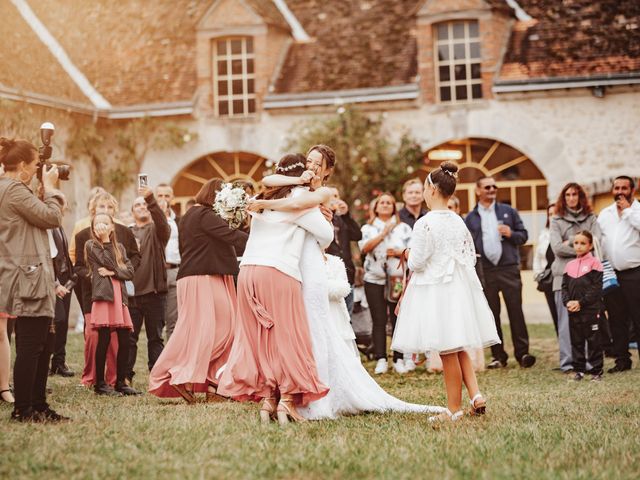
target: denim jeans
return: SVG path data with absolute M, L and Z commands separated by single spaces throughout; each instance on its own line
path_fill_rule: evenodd
M 148 369 L 151 370 L 155 364 L 162 351 L 164 346 L 162 334 L 165 322 L 165 293 L 150 293 L 143 295 L 134 297 L 130 303 L 129 309 L 134 328 L 130 338 L 130 345 L 128 369 L 130 380 L 133 376 L 137 355 L 137 346 L 138 340 L 143 323 L 145 328 L 147 339 L 148 361 Z

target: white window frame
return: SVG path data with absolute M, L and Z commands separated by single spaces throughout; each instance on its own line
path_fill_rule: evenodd
M 482 75 L 476 79 L 471 78 L 471 67 L 475 64 L 482 66 L 482 46 L 480 40 L 479 24 L 477 20 L 457 20 L 434 24 L 433 29 L 434 49 L 435 83 L 437 102 L 444 104 L 464 104 L 482 100 Z M 465 44 L 465 55 L 463 59 L 454 59 L 454 45 Z M 466 75 L 465 80 L 455 80 L 455 69 L 456 65 L 465 65 Z M 464 37 L 453 39 L 453 29 L 455 24 L 464 24 Z M 467 98 L 460 100 L 456 98 L 456 88 L 460 86 L 466 86 Z M 440 46 L 447 46 L 450 59 L 440 61 L 439 54 Z M 438 28 L 444 25 L 448 28 L 448 39 L 438 39 Z M 440 80 L 440 67 L 449 67 L 449 80 L 445 81 Z M 480 48 L 477 57 L 471 57 L 470 43 L 478 43 Z M 441 88 L 448 88 L 451 96 L 450 100 L 441 100 Z M 481 97 L 472 98 L 472 90 L 474 85 L 480 85 Z M 474 23 L 478 26 L 478 36 L 471 36 L 469 26 Z
M 212 39 L 213 83 L 213 98 L 215 115 L 222 117 L 247 117 L 255 115 L 256 111 L 256 103 L 255 84 L 256 80 L 255 47 L 253 38 L 246 36 L 231 36 L 233 37 L 216 38 Z M 232 74 L 232 62 L 235 60 L 242 60 L 242 72 L 239 74 Z M 241 52 L 238 54 L 231 54 L 231 41 L 241 41 Z M 242 93 L 233 93 L 233 80 L 242 80 Z M 218 62 L 225 61 L 227 66 L 227 74 L 221 74 L 218 71 Z M 227 83 L 227 94 L 223 95 L 219 94 L 219 81 L 223 81 Z M 220 114 L 219 106 L 222 101 L 227 101 L 228 113 Z M 235 112 L 233 107 L 234 101 L 241 101 L 243 106 L 242 112 Z M 226 53 L 222 54 L 218 53 L 218 48 L 219 42 L 226 42 Z M 253 73 L 248 73 L 248 61 L 253 60 Z M 250 39 L 252 43 L 252 52 L 247 52 L 247 42 Z M 253 80 L 253 91 L 249 91 L 249 81 Z M 251 99 L 253 102 L 253 111 L 249 111 L 249 103 Z

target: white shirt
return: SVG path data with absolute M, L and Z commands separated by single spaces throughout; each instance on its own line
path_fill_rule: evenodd
M 603 239 L 603 246 L 607 259 L 609 259 L 616 270 L 627 270 L 640 266 L 640 202 L 634 200 L 630 207 L 626 209 L 619 216 L 615 203 L 605 208 L 600 214 L 598 218 L 598 222 L 602 231 Z
M 482 239 L 484 254 L 487 259 L 494 265 L 498 264 L 502 255 L 502 249 L 501 236 L 498 230 L 498 222 L 495 210 L 495 201 L 486 209 L 482 204 L 478 204 L 478 212 L 481 218 Z
M 166 262 L 172 264 L 176 265 L 180 265 L 181 259 L 179 249 L 179 236 L 178 227 L 175 218 L 176 218 L 175 214 L 172 210 L 170 217 L 167 219 L 171 230 L 170 238 L 169 239 L 165 251 Z
M 408 247 L 412 232 L 411 227 L 404 223 L 400 222 L 393 229 L 376 247 L 365 256 L 364 263 L 364 282 L 381 285 L 385 284 L 387 274 L 397 276 L 403 275 L 400 259 L 395 257 L 391 257 L 387 258 L 387 249 L 391 248 L 396 249 L 404 249 Z M 376 217 L 371 224 L 366 224 L 361 228 L 362 234 L 362 238 L 358 243 L 360 250 L 372 239 L 381 234 L 385 227 L 385 222 Z M 393 221 L 395 221 L 395 217 L 392 217 Z
M 547 263 L 546 253 L 550 243 L 550 232 L 548 228 L 544 228 L 539 235 L 538 240 L 533 259 L 533 270 L 534 276 L 538 275 L 544 271 L 546 267 Z
M 271 266 L 299 281 L 303 281 L 299 265 L 306 233 L 307 232 L 314 236 L 322 249 L 327 248 L 333 240 L 334 231 L 332 224 L 327 221 L 318 207 L 300 212 L 279 212 L 266 210 L 262 213 L 256 213 L 252 214 L 251 230 L 242 259 L 240 266 L 249 265 Z M 292 193 L 293 198 L 300 189 L 295 189 Z

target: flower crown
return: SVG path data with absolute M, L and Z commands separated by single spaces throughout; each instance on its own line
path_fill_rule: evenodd
M 276 172 L 287 172 L 297 168 L 305 168 L 305 165 L 301 162 L 297 162 L 297 163 L 290 165 L 286 167 L 277 166 L 276 168 Z

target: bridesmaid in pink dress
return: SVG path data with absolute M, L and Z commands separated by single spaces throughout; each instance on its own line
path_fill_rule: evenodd
M 238 304 L 236 333 L 231 355 L 220 380 L 219 393 L 241 401 L 263 399 L 260 415 L 262 421 L 267 422 L 277 414 L 280 423 L 304 420 L 297 411 L 297 405 L 305 405 L 326 395 L 330 389 L 319 380 L 313 351 L 302 293 L 299 263 L 306 231 L 314 235 L 324 249 L 333 240 L 333 228 L 317 208 L 293 214 L 269 211 L 253 216 L 249 240 L 242 259 L 238 281 Z M 299 177 L 305 170 L 306 158 L 301 155 L 286 155 L 278 164 L 276 173 Z M 296 192 L 289 186 L 269 189 L 263 194 L 266 198 L 280 198 Z M 280 399 L 276 406 L 278 394 Z
M 124 246 L 117 241 L 114 222 L 111 216 L 106 214 L 98 214 L 92 219 L 91 230 L 91 239 L 85 245 L 85 261 L 91 277 L 92 293 L 92 306 L 89 318 L 89 328 L 98 332 L 98 341 L 95 354 L 95 369 L 96 373 L 94 390 L 97 395 L 137 395 L 141 393 L 127 385 L 125 381 L 127 369 L 129 337 L 133 327 L 128 308 L 128 299 L 124 281 L 132 280 L 134 271 L 131 262 L 127 259 Z M 117 374 L 115 390 L 105 382 L 105 364 L 112 331 L 116 330 L 119 344 L 117 356 Z
M 224 398 L 216 394 L 218 372 L 227 362 L 233 341 L 236 294 L 233 276 L 239 272 L 235 248 L 244 248 L 248 235 L 244 232 L 232 229 L 212 208 L 216 195 L 223 185 L 222 179 L 214 178 L 204 185 L 195 198 L 196 204 L 181 218 L 179 226 L 179 243 L 181 262 L 177 278 L 178 317 L 174 331 L 152 370 L 149 379 L 149 392 L 159 397 L 181 397 L 188 403 L 195 403 L 195 392 L 206 392 L 207 402 L 215 402 Z

